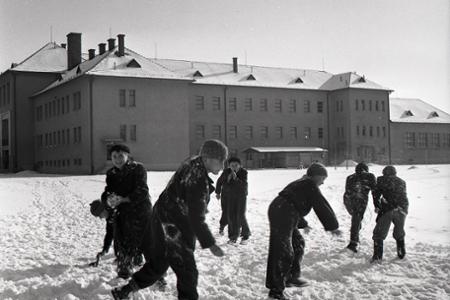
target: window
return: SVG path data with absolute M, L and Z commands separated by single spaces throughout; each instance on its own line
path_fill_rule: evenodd
M 56 146 L 57 144 L 57 135 L 56 131 L 54 132 L 53 133 L 53 137 L 52 142 L 53 140 L 53 146 Z
M 275 126 L 275 131 L 276 137 L 280 139 L 283 138 L 283 127 L 279 126 L 277 126 L 276 128 Z
M 305 127 L 304 130 L 304 138 L 305 140 L 309 140 L 311 136 L 311 128 L 309 127 Z
M 195 99 L 195 106 L 196 110 L 204 110 L 205 108 L 204 101 L 204 97 L 202 96 L 196 96 Z
M 444 133 L 443 136 L 442 146 L 448 148 L 450 147 L 450 133 Z
M 73 94 L 73 108 L 74 112 L 76 110 L 80 110 L 81 108 L 81 93 L 79 92 L 77 92 Z
M 129 107 L 135 107 L 136 105 L 136 93 L 134 89 L 130 90 L 129 91 Z
M 212 97 L 212 109 L 215 111 L 219 111 L 221 108 L 221 101 L 220 97 Z
M 66 129 L 66 132 L 67 144 L 70 144 L 70 129 Z
M 66 138 L 65 140 L 66 132 L 67 131 L 63 130 L 61 132 L 61 142 L 64 146 L 66 142 L 65 143 Z
M 323 128 L 318 128 L 318 137 L 319 139 L 323 139 Z
M 359 136 L 360 134 L 360 129 L 359 125 L 357 126 L 356 127 L 356 135 Z
M 376 100 L 375 105 L 375 110 L 378 111 L 379 111 L 379 102 L 380 101 Z
M 369 128 L 369 136 L 372 137 L 373 135 L 373 128 L 371 125 Z
M 122 140 L 125 141 L 127 140 L 127 125 L 123 124 L 121 124 L 119 130 L 120 130 L 119 135 Z
M 274 105 L 274 111 L 277 112 L 282 112 L 282 100 L 280 99 L 276 99 Z
M 10 83 L 8 82 L 6 86 L 7 95 L 6 96 L 6 104 L 10 104 L 11 101 L 10 100 L 11 97 L 10 96 L 11 92 L 10 94 Z
M 237 137 L 237 126 L 233 125 L 234 126 L 230 126 L 229 129 L 229 135 L 231 139 L 236 139 Z
M 427 137 L 427 133 L 418 133 L 418 147 L 421 148 L 426 148 L 428 145 Z
M 59 97 L 57 100 L 57 115 L 59 116 L 61 113 L 61 100 Z
M 310 101 L 308 100 L 304 100 L 304 113 L 309 113 L 310 111 Z
M 126 90 L 124 89 L 120 89 L 119 92 L 119 106 L 121 107 L 125 107 L 126 105 Z
M 439 133 L 432 133 L 431 136 L 431 143 L 432 147 L 439 148 L 440 146 L 440 140 Z
M 382 111 L 385 112 L 385 102 L 383 101 L 381 101 Z
M 229 98 L 229 111 L 236 111 L 237 109 L 237 100 L 234 96 L 233 98 Z
M 221 139 L 221 126 L 219 125 L 213 125 L 212 128 L 212 137 L 216 139 Z
M 253 106 L 252 103 L 252 98 L 246 98 L 244 104 L 244 110 L 247 111 L 252 111 Z
M 289 103 L 289 112 L 295 113 L 296 111 L 296 101 L 295 99 L 291 99 Z
M 358 111 L 359 109 L 359 100 L 357 99 L 355 99 L 355 110 Z
M 382 129 L 383 133 L 383 137 L 386 137 L 386 127 L 383 126 Z
M 252 139 L 253 137 L 253 126 L 245 126 L 245 135 L 247 139 Z
M 323 103 L 322 101 L 318 101 L 317 104 L 317 112 L 319 113 L 323 113 Z
M 81 143 L 81 127 L 74 127 L 73 130 L 73 142 L 74 144 Z
M 260 111 L 268 111 L 268 100 L 266 99 L 260 99 Z
M 339 100 L 336 100 L 335 103 L 335 108 L 336 112 L 339 112 Z
M 61 132 L 62 131 L 58 130 L 57 135 L 57 145 L 61 145 Z
M 378 125 L 376 129 L 377 131 L 377 137 L 380 137 L 380 128 Z
M 344 110 L 344 104 L 343 100 L 340 100 L 340 111 L 343 112 Z
M 405 144 L 407 148 L 414 148 L 415 146 L 415 133 L 413 132 L 406 132 L 405 135 Z
M 269 130 L 268 126 L 261 126 L 260 128 L 261 138 L 266 139 L 269 137 Z
M 205 126 L 203 125 L 196 125 L 195 130 L 196 138 L 199 139 L 204 139 L 205 137 Z
M 369 111 L 372 111 L 372 100 L 369 100 Z
M 362 126 L 362 136 L 366 136 L 366 126 Z
M 63 96 L 61 99 L 61 114 L 65 114 L 65 99 Z
M 45 119 L 48 119 L 49 115 L 48 103 L 45 103 L 44 106 L 44 115 Z
M 36 110 L 36 120 L 38 121 L 42 121 L 43 115 L 43 109 L 42 105 L 40 106 L 38 106 Z
M 362 99 L 361 102 L 362 111 L 365 111 L 365 100 Z
M 130 125 L 130 141 L 136 141 L 137 139 L 137 125 Z
M 297 139 L 297 127 L 290 127 L 289 131 L 290 133 L 290 137 L 294 139 Z

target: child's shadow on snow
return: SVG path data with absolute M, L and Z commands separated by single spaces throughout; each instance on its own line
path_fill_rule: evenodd
M 71 266 L 68 265 L 56 264 L 54 265 L 46 265 L 29 269 L 24 270 L 8 269 L 4 270 L 0 270 L 0 276 L 3 280 L 12 281 L 19 281 L 27 278 L 38 277 L 45 275 L 52 277 L 56 277 L 62 274 Z

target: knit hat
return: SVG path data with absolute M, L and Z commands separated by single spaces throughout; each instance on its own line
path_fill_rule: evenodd
M 200 151 L 200 155 L 206 158 L 217 159 L 221 161 L 223 161 L 227 158 L 228 154 L 228 151 L 227 146 L 225 146 L 222 142 L 218 140 L 213 139 L 211 140 L 206 140 L 201 147 Z
M 129 154 L 130 152 L 130 151 L 129 147 L 124 144 L 114 144 L 110 149 L 110 153 L 115 152 L 113 151 L 118 152 L 120 152 L 121 151 Z
M 326 176 L 327 178 L 328 174 L 326 168 L 323 164 L 319 163 L 312 163 L 307 170 L 307 176 L 311 176 L 309 177 L 316 176 Z
M 236 163 L 241 164 L 241 160 L 237 157 L 230 157 L 228 160 L 228 164 L 232 163 L 233 162 L 238 162 Z
M 396 175 L 396 170 L 394 166 L 390 165 L 384 168 L 382 172 L 384 176 L 395 175 Z
M 357 164 L 355 168 L 355 172 L 358 173 L 358 174 L 364 172 L 362 171 L 368 172 L 369 170 L 369 169 L 366 163 L 362 162 L 361 162 Z
M 90 204 L 90 210 L 91 214 L 97 217 L 105 210 L 105 205 L 99 200 L 95 200 L 91 203 Z

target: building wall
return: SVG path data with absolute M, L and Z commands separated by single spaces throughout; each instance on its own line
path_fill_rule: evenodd
M 0 75 L 0 171 L 8 172 L 14 170 L 13 158 L 15 159 L 14 151 L 15 147 L 13 140 L 13 124 L 12 120 L 13 116 L 12 112 L 14 105 L 13 101 L 14 97 L 14 79 L 10 71 Z
M 111 165 L 106 161 L 107 153 L 107 146 L 113 140 L 122 140 L 120 133 L 120 125 L 126 125 L 126 136 L 124 141 L 130 148 L 134 159 L 143 163 L 148 169 L 157 170 L 172 170 L 177 168 L 181 161 L 189 156 L 189 124 L 188 101 L 188 81 L 127 78 L 101 77 L 94 77 L 93 82 L 93 121 L 94 171 L 99 172 L 103 167 Z M 126 90 L 125 107 L 120 107 L 120 90 Z M 135 90 L 135 106 L 130 106 L 130 90 Z M 136 125 L 136 140 L 131 140 L 131 125 Z
M 392 164 L 425 164 L 450 163 L 450 124 L 416 123 L 395 123 L 393 122 L 390 124 L 391 128 L 391 148 Z M 407 140 L 407 134 L 412 134 L 414 135 L 413 142 L 408 144 Z M 438 143 L 435 143 L 433 139 L 433 134 L 438 135 Z M 419 138 L 419 133 L 422 136 Z
M 389 150 L 388 140 L 389 133 L 388 122 L 389 118 L 388 103 L 388 91 L 361 89 L 344 89 L 330 92 L 328 100 L 330 124 L 329 128 L 330 142 L 330 162 L 333 164 L 339 164 L 347 159 L 358 161 L 372 162 L 377 163 L 387 163 L 389 159 Z
M 320 91 L 278 89 L 273 88 L 229 87 L 220 86 L 192 84 L 190 89 L 189 100 L 191 118 L 190 123 L 190 137 L 191 141 L 190 148 L 191 153 L 197 153 L 204 139 L 214 138 L 226 141 L 231 153 L 236 154 L 242 157 L 245 165 L 252 165 L 252 154 L 245 156 L 242 151 L 253 146 L 298 146 L 327 148 L 327 138 L 326 131 L 327 125 L 326 92 Z M 318 101 L 322 102 L 322 112 L 318 114 L 317 105 Z M 224 99 L 226 93 L 226 105 L 226 133 L 225 130 L 225 122 Z M 305 101 L 309 101 L 309 112 L 305 112 Z M 319 138 L 318 128 L 322 128 L 322 138 Z M 307 127 L 310 131 L 309 135 L 305 137 Z M 267 110 L 264 109 L 264 104 L 267 100 Z M 266 127 L 268 131 L 267 137 L 264 131 Z M 220 106 L 216 105 L 219 100 Z M 203 106 L 198 103 L 203 102 Z

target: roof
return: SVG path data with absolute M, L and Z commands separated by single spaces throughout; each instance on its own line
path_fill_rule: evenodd
M 390 98 L 390 119 L 392 122 L 405 123 L 437 123 L 450 124 L 450 114 L 447 113 L 427 103 L 420 99 L 408 98 Z
M 100 55 L 96 55 L 93 59 L 85 61 L 77 66 L 61 75 L 61 78 L 32 96 L 36 96 L 47 91 L 83 75 L 110 76 L 123 77 L 146 78 L 171 79 L 186 80 L 191 80 L 167 69 L 160 65 L 144 57 L 129 49 L 125 48 L 125 55 L 121 56 L 117 56 L 115 51 L 118 47 L 115 48 Z
M 267 153 L 286 152 L 325 152 L 329 150 L 317 147 L 251 147 L 246 149 L 245 148 L 244 152 L 251 151 L 259 152 L 260 153 Z
M 38 72 L 57 72 L 55 73 L 64 72 L 67 68 L 67 50 L 64 48 L 53 42 L 50 42 L 45 45 L 34 53 L 18 64 L 16 64 L 8 70 L 13 71 Z
M 333 75 L 328 81 L 323 84 L 320 88 L 326 90 L 334 90 L 347 88 L 370 89 L 382 90 L 391 91 L 391 89 L 382 86 L 374 82 L 367 79 L 363 76 L 361 76 L 354 72 L 349 72 Z

